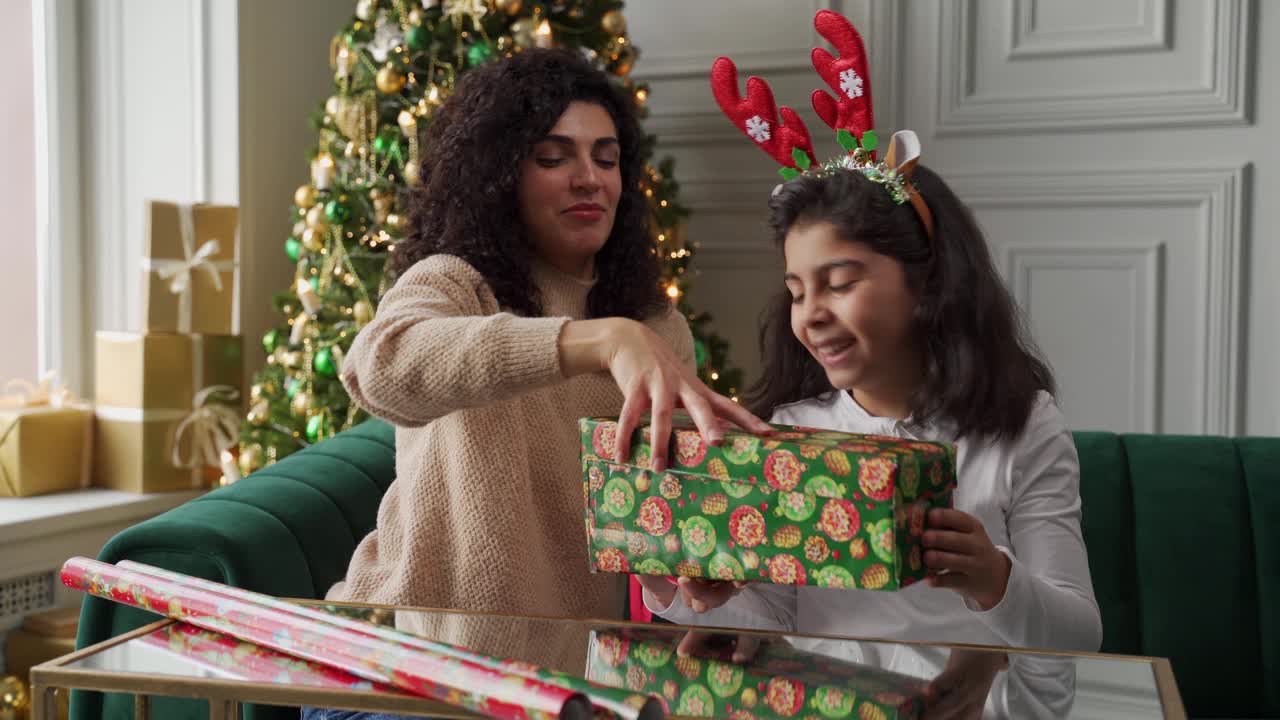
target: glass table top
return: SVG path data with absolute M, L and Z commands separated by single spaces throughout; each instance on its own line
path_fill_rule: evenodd
M 1154 664 L 1149 659 L 1093 655 L 1071 655 L 704 629 L 696 632 L 670 625 L 648 625 L 353 606 L 315 605 L 323 609 L 487 654 L 583 676 L 602 684 L 659 696 L 673 715 L 743 720 L 797 717 L 821 720 L 867 717 L 916 717 L 928 703 L 985 705 L 985 717 L 1108 718 L 1165 718 Z M 180 623 L 173 623 L 58 665 L 65 669 L 183 679 L 201 679 L 382 696 L 404 696 L 401 691 L 334 669 Z

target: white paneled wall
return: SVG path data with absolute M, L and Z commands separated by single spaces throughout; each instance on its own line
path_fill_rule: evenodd
M 1266 81 L 1280 61 L 1278 49 L 1257 39 L 1280 34 L 1280 6 L 1241 0 L 883 0 L 776 3 L 765 0 L 706 0 L 689 9 L 674 0 L 647 0 L 629 5 L 629 26 L 642 55 L 636 73 L 652 83 L 650 129 L 660 135 L 659 153 L 673 154 L 693 217 L 690 235 L 702 243 L 693 300 L 716 316 L 718 329 L 733 342 L 733 360 L 754 375 L 758 368 L 757 316 L 768 293 L 780 287 L 781 261 L 765 229 L 765 203 L 777 169 L 718 113 L 706 77 L 715 55 L 732 56 L 742 76 L 758 73 L 770 81 L 779 102 L 800 108 L 821 156 L 836 150 L 829 132 L 808 109 L 808 94 L 822 84 L 807 61 L 809 49 L 822 42 L 813 31 L 811 17 L 820 6 L 842 11 L 861 29 L 869 53 L 880 135 L 909 126 L 922 136 L 925 163 L 937 169 L 975 210 L 1008 283 L 1057 374 L 1063 407 L 1074 428 L 1168 433 L 1280 434 L 1280 383 L 1275 378 L 1280 336 L 1273 309 L 1280 307 L 1280 243 L 1275 243 L 1280 204 L 1265 202 L 1280 193 L 1280 83 Z
M 925 162 L 941 172 L 973 207 L 1040 343 L 1057 371 L 1068 419 L 1078 428 L 1165 432 L 1280 434 L 1280 388 L 1273 369 L 1280 354 L 1280 285 L 1270 279 L 1280 271 L 1280 204 L 1266 201 L 1280 195 L 1280 85 L 1264 77 L 1280 64 L 1280 48 L 1257 39 L 1280 35 L 1280 7 L 1246 0 L 945 0 L 632 0 L 627 9 L 630 33 L 643 52 L 635 73 L 652 84 L 650 130 L 660 136 L 659 153 L 675 156 L 684 199 L 694 211 L 690 235 L 701 243 L 693 301 L 716 316 L 718 329 L 732 341 L 734 362 L 755 376 L 757 317 L 767 295 L 780 287 L 781 260 L 765 228 L 765 203 L 777 168 L 721 117 L 710 95 L 706 72 L 719 53 L 735 58 L 741 73 L 766 76 L 780 102 L 799 108 L 823 155 L 835 149 L 834 140 L 808 107 L 808 94 L 821 83 L 809 65 L 813 11 L 826 6 L 844 13 L 864 32 L 881 136 L 906 125 L 921 133 Z M 83 202 L 84 350 L 94 328 L 127 329 L 138 326 L 138 275 L 132 264 L 140 248 L 146 198 L 237 200 L 243 209 L 244 330 L 251 346 L 273 319 L 267 298 L 286 283 L 290 266 L 281 249 L 291 190 L 306 177 L 303 150 L 311 137 L 304 118 L 329 89 L 327 40 L 352 9 L 351 1 L 130 0 L 79 5 Z

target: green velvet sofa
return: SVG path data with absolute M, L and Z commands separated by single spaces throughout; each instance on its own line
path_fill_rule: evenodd
M 1136 435 L 1083 432 L 1075 436 L 1081 459 L 1084 526 L 1096 596 L 1102 611 L 1105 652 L 1169 657 L 1188 711 L 1195 718 L 1280 718 L 1280 439 Z M 394 477 L 394 430 L 380 421 L 369 421 L 252 475 L 121 533 L 105 546 L 98 558 L 109 563 L 129 559 L 279 596 L 316 598 L 342 576 L 358 541 L 373 528 L 380 499 Z M 151 621 L 154 616 L 90 597 L 83 604 L 77 647 L 86 647 Z M 74 692 L 71 716 L 76 720 L 133 718 L 130 696 Z M 192 700 L 156 699 L 154 718 L 208 718 L 207 707 Z M 297 718 L 296 708 L 246 707 L 246 718 Z

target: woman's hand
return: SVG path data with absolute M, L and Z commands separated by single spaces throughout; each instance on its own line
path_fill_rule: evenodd
M 1002 652 L 959 649 L 953 649 L 944 670 L 924 688 L 925 709 L 924 716 L 927 720 L 965 720 L 981 718 L 986 700 L 997 673 L 1008 667 L 1008 655 Z
M 983 610 L 990 610 L 1000 602 L 1006 591 L 1011 570 L 1011 562 L 1007 556 L 996 548 L 990 540 L 981 522 L 972 515 L 955 509 L 934 509 L 928 515 L 929 526 L 923 536 L 924 562 L 931 572 L 926 581 L 931 587 L 950 588 L 973 601 Z
M 566 376 L 609 370 L 625 397 L 617 433 L 616 460 L 623 463 L 629 457 L 631 437 L 646 411 L 651 413 L 652 439 L 652 470 L 664 471 L 674 408 L 686 408 L 707 444 L 718 445 L 723 440 L 724 420 L 730 421 L 752 432 L 766 434 L 771 431 L 770 426 L 733 401 L 710 390 L 682 363 L 665 341 L 642 323 L 622 318 L 609 318 L 598 320 L 572 321 L 566 324 L 560 339 L 561 366 Z

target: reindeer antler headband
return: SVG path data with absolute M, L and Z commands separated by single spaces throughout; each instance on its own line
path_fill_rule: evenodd
M 898 204 L 911 203 L 931 240 L 934 233 L 932 214 L 911 179 L 920 155 L 920 143 L 914 131 L 903 130 L 893 134 L 884 161 L 876 162 L 877 143 L 867 60 L 861 36 L 849 21 L 834 11 L 822 10 L 814 18 L 815 30 L 836 48 L 840 57 L 834 57 L 823 48 L 814 48 L 810 57 L 816 71 L 836 94 L 834 98 L 822 89 L 815 90 L 810 99 L 819 118 L 837 132 L 837 141 L 846 152 L 819 166 L 808 131 L 798 114 L 788 107 L 777 108 L 770 86 L 760 77 L 748 77 L 746 98 L 739 94 L 737 68 L 728 57 L 718 57 L 710 74 L 714 97 L 725 115 L 763 150 L 783 166 L 779 171 L 786 181 L 803 174 L 820 176 L 843 170 L 856 170 L 872 181 L 882 184 Z

